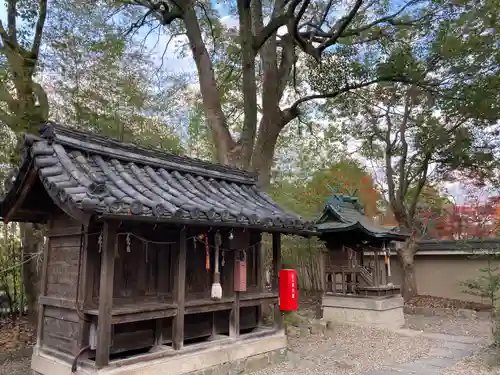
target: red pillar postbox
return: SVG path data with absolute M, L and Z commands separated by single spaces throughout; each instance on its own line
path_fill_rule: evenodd
M 280 306 L 280 310 L 285 311 L 294 311 L 298 309 L 298 299 L 297 278 L 297 274 L 296 270 L 290 269 L 281 269 L 279 276 L 279 290 Z

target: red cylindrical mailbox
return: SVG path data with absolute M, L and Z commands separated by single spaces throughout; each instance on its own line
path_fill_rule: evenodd
M 279 276 L 279 292 L 280 310 L 285 311 L 294 311 L 298 309 L 298 299 L 297 278 L 297 274 L 296 270 L 290 269 L 281 269 Z

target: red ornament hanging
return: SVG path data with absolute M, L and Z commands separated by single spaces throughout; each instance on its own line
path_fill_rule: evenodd
M 205 243 L 206 257 L 206 262 L 205 267 L 208 272 L 210 269 L 210 255 L 209 251 L 208 236 L 206 233 L 204 236 Z

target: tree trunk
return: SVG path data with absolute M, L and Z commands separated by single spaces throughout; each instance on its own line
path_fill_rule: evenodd
M 414 241 L 410 238 L 404 245 L 402 249 L 398 250 L 398 254 L 403 270 L 403 278 L 401 288 L 401 292 L 404 300 L 407 301 L 416 296 L 418 293 L 415 270 L 414 263 L 414 258 L 416 250 L 416 245 Z
M 38 313 L 39 309 L 38 300 L 40 289 L 41 274 L 42 272 L 41 267 L 43 256 L 43 254 L 37 255 L 43 248 L 43 242 L 42 233 L 36 225 L 29 223 L 21 223 L 20 228 L 23 251 L 23 284 L 26 297 L 26 301 L 28 309 L 28 321 L 32 327 L 36 327 L 38 320 Z
M 200 92 L 202 97 L 205 114 L 207 122 L 213 134 L 216 145 L 216 152 L 219 163 L 224 164 L 237 164 L 230 159 L 237 159 L 237 156 L 231 156 L 241 150 L 241 147 L 238 148 L 230 133 L 226 123 L 226 118 L 223 111 L 212 62 L 202 37 L 202 33 L 200 28 L 195 10 L 192 6 L 186 6 L 183 17 L 187 35 L 195 63 L 198 71 Z

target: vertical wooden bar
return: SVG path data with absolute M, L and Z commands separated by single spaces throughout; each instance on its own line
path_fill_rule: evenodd
M 234 338 L 239 337 L 240 331 L 240 292 L 235 290 L 234 295 L 234 300 L 230 315 L 230 326 L 229 324 L 230 332 L 230 336 Z M 234 261 L 233 264 L 235 268 L 237 263 L 238 257 L 238 252 L 236 249 L 233 253 L 233 257 Z M 235 283 L 236 272 L 233 272 L 233 282 L 232 284 L 234 287 Z
M 272 236 L 273 260 L 273 292 L 279 293 L 279 274 L 281 267 L 281 237 L 280 233 L 273 233 Z M 278 304 L 276 304 L 274 311 L 274 322 L 276 329 L 283 329 L 283 316 L 281 312 Z
M 262 233 L 258 232 L 253 232 L 253 234 L 251 237 L 251 244 L 258 244 L 255 246 L 255 250 L 257 257 L 257 261 L 255 266 L 257 267 L 257 274 L 258 290 L 261 294 L 265 292 L 265 275 L 264 271 L 265 265 L 265 249 L 262 245 Z M 260 304 L 258 307 L 258 326 L 264 326 L 264 304 Z
M 116 240 L 116 223 L 105 221 L 103 227 L 103 235 L 101 257 L 101 268 L 100 279 L 99 298 L 98 317 L 97 332 L 96 365 L 98 369 L 108 365 L 110 352 L 111 338 L 111 328 L 113 293 L 114 269 L 114 264 L 115 256 L 114 252 Z
M 377 288 L 380 284 L 380 264 L 379 255 L 377 250 L 374 250 L 375 263 L 374 280 L 374 284 Z
M 94 236 L 90 237 L 87 235 L 87 240 L 86 249 L 84 257 L 84 261 L 86 264 L 85 272 L 82 276 L 82 281 L 86 285 L 84 294 L 81 296 L 83 300 L 83 305 L 94 308 L 97 307 L 95 301 L 94 302 L 95 296 L 94 294 L 95 290 L 95 285 L 97 280 L 95 278 L 96 274 L 95 271 L 99 264 L 99 252 L 97 246 L 97 240 L 98 236 Z M 89 225 L 87 228 L 87 231 L 97 230 L 94 227 Z
M 164 319 L 156 319 L 155 322 L 155 333 L 154 344 L 157 346 L 162 344 L 163 342 L 163 323 Z
M 40 296 L 45 296 L 47 288 L 47 279 L 48 275 L 47 274 L 48 262 L 50 254 L 51 246 L 51 239 L 49 236 L 47 242 L 43 250 L 43 255 L 42 272 L 40 290 Z M 41 341 L 43 333 L 43 321 L 45 306 L 40 304 L 39 305 L 38 319 L 37 330 L 37 345 L 41 345 Z M 53 220 L 51 219 L 48 226 L 51 229 L 53 225 Z
M 89 268 L 91 268 L 91 264 L 89 264 L 88 231 L 89 226 L 87 220 L 87 223 L 81 226 L 81 233 L 80 237 L 82 249 L 82 254 L 78 255 L 80 256 L 81 268 L 78 270 L 79 274 L 78 286 L 79 290 L 78 300 L 76 302 L 78 305 L 82 299 L 81 306 L 82 311 L 84 307 L 85 307 L 88 289 L 92 289 L 92 285 L 88 284 L 87 274 L 89 273 Z M 90 328 L 90 324 L 79 316 L 79 336 L 78 338 L 76 352 L 88 344 L 88 340 Z
M 212 312 L 211 321 L 212 330 L 211 334 L 210 339 L 213 340 L 215 339 L 217 335 L 216 322 L 216 317 L 215 312 Z
M 177 306 L 177 314 L 174 319 L 173 324 L 173 338 L 172 342 L 174 350 L 179 350 L 183 348 L 184 334 L 185 299 L 185 292 L 186 260 L 187 247 L 186 238 L 186 230 L 182 229 L 179 233 L 179 246 L 176 260 L 174 263 L 174 296 Z

